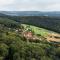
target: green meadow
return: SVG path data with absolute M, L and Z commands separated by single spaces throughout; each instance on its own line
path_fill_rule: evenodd
M 24 28 L 25 29 L 31 29 L 34 33 L 39 35 L 44 36 L 48 35 L 48 33 L 52 32 L 46 29 L 34 26 L 26 24 L 21 24 Z

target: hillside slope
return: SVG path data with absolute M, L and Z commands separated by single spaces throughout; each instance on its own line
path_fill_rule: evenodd
M 37 26 L 40 27 L 50 30 L 60 33 L 60 17 L 56 17 L 44 16 L 9 16 L 1 14 L 4 16 L 0 16 L 0 17 L 9 19 L 15 21 L 15 22 L 24 23 Z
M 43 28 L 38 27 L 31 25 L 23 24 L 21 25 L 25 28 L 24 29 L 28 30 L 28 29 L 33 31 L 35 35 L 36 33 L 37 36 L 41 36 L 47 40 L 47 41 L 52 42 L 60 42 L 60 34 L 57 33 Z
M 30 17 L 26 16 L 22 16 L 24 17 L 18 17 L 21 19 L 19 20 L 21 23 L 25 23 L 28 24 L 33 25 L 44 28 L 54 31 L 59 32 L 60 34 L 60 18 L 58 17 L 52 17 L 40 16 L 28 16 Z
M 4 16 L 5 17 L 1 16 L 3 17 L 0 16 L 0 24 L 4 25 L 5 26 L 14 28 L 20 25 L 19 23 L 15 21 Z

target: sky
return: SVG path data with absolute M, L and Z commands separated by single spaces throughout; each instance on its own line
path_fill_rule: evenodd
M 60 0 L 0 0 L 0 11 L 60 11 Z

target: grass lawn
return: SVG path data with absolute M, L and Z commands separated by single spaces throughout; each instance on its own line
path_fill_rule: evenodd
M 25 24 L 20 24 L 23 26 L 24 26 L 25 29 L 29 28 L 34 31 L 35 34 L 40 34 L 41 36 L 45 36 L 49 33 L 52 32 L 46 29 L 34 26 Z

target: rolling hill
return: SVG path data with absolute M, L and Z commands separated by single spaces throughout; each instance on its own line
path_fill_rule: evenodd
M 0 16 L 0 17 L 4 19 L 7 18 L 6 21 L 7 19 L 12 20 L 18 23 L 22 24 L 23 23 L 33 25 L 44 28 L 50 30 L 60 33 L 60 17 L 58 16 L 59 17 L 47 16 L 12 16 L 6 15 L 1 13 Z M 4 12 L 3 11 L 3 13 L 4 13 Z M 22 12 L 21 11 L 21 13 L 22 13 Z
M 60 32 L 60 17 L 52 17 L 40 16 L 28 16 L 30 17 L 26 16 L 21 16 L 23 17 L 19 17 L 19 21 L 22 23 L 24 23 L 37 26 L 39 27 L 46 28 L 46 29 L 58 32 Z
M 0 13 L 1 13 L 12 16 L 60 16 L 60 11 L 56 11 L 48 12 L 36 11 L 0 11 Z
M 30 28 L 31 32 L 32 30 L 35 35 L 43 37 L 45 39 L 50 42 L 60 42 L 60 34 L 57 33 L 46 29 L 34 26 L 33 25 L 21 24 L 24 28 L 24 29 L 29 30 Z

